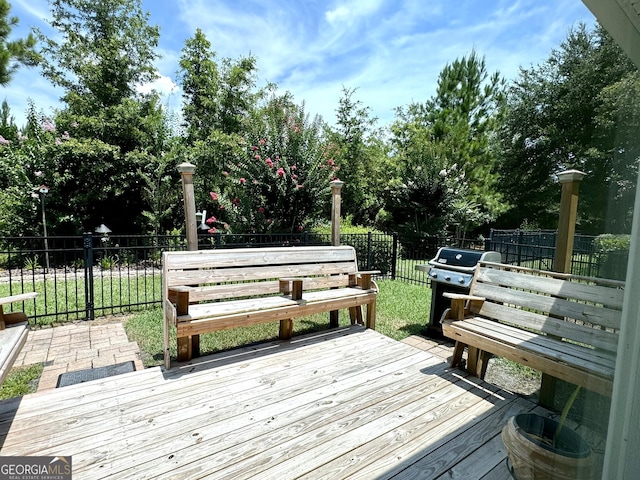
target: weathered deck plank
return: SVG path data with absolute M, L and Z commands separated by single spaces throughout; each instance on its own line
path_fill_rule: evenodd
M 498 390 L 449 366 L 427 353 L 357 326 L 295 338 L 290 342 L 275 342 L 243 348 L 192 361 L 163 374 L 157 369 L 130 374 L 0 403 L 0 455 L 72 455 L 75 479 L 211 478 L 409 478 L 448 478 L 449 473 L 471 479 L 500 474 L 504 453 L 498 449 L 492 456 L 481 453 L 484 444 L 495 448 L 501 426 L 509 415 L 532 408 L 532 403 Z

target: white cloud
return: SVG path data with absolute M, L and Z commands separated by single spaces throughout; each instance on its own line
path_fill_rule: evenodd
M 138 86 L 136 90 L 140 93 L 145 94 L 152 93 L 150 92 L 155 91 L 162 96 L 174 94 L 178 89 L 178 85 L 176 85 L 172 79 L 167 76 L 160 75 L 153 82 L 147 83 L 143 85 Z

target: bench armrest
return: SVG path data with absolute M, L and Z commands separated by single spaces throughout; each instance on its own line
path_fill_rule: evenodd
M 443 297 L 448 298 L 452 300 L 456 300 L 460 299 L 464 301 L 466 300 L 485 301 L 484 297 L 477 296 L 466 294 L 461 294 L 450 292 L 443 292 L 442 295 Z
M 38 294 L 37 292 L 28 292 L 26 293 L 18 294 L 0 298 L 0 305 L 3 305 L 18 302 L 22 302 L 31 299 L 35 298 Z
M 452 321 L 462 320 L 473 311 L 478 311 L 484 302 L 486 298 L 477 296 L 465 294 L 459 294 L 451 292 L 443 292 L 443 297 L 451 299 L 451 308 L 446 311 L 441 320 L 441 324 L 445 320 L 454 320 Z
M 356 282 L 357 286 L 358 286 L 364 290 L 368 290 L 372 288 L 372 275 L 380 274 L 380 270 L 373 270 L 369 271 L 360 271 L 356 273 Z M 352 283 L 350 280 L 350 284 Z
M 189 298 L 190 293 L 195 289 L 189 286 L 174 286 L 168 288 L 167 297 L 168 303 L 176 303 L 176 311 L 178 316 L 184 315 L 188 314 L 188 309 L 190 301 Z
M 283 277 L 279 279 L 279 288 L 280 292 L 284 295 L 291 295 L 292 300 L 301 300 L 303 291 L 303 284 L 305 280 L 309 280 L 308 278 L 300 277 Z

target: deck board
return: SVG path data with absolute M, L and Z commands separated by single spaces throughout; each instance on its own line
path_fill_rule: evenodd
M 454 369 L 428 353 L 358 326 L 354 326 L 298 337 L 289 342 L 269 342 L 197 359 L 164 372 L 157 368 L 57 389 L 47 394 L 36 394 L 0 403 L 0 455 L 72 455 L 74 479 L 213 478 L 253 479 L 324 478 L 499 478 L 506 470 L 498 434 L 509 415 L 534 408 L 531 402 L 498 389 Z

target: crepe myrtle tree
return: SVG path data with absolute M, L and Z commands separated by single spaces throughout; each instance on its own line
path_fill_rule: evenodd
M 243 140 L 244 157 L 227 162 L 223 171 L 219 191 L 210 192 L 214 203 L 213 214 L 208 220 L 211 234 L 219 230 L 235 233 L 300 232 L 318 218 L 329 198 L 329 182 L 337 177 L 338 168 L 332 156 L 335 149 L 325 143 L 322 133 L 324 129 L 320 119 L 309 120 L 302 106 L 294 104 L 289 94 L 278 97 L 274 96 L 252 114 L 248 131 Z

